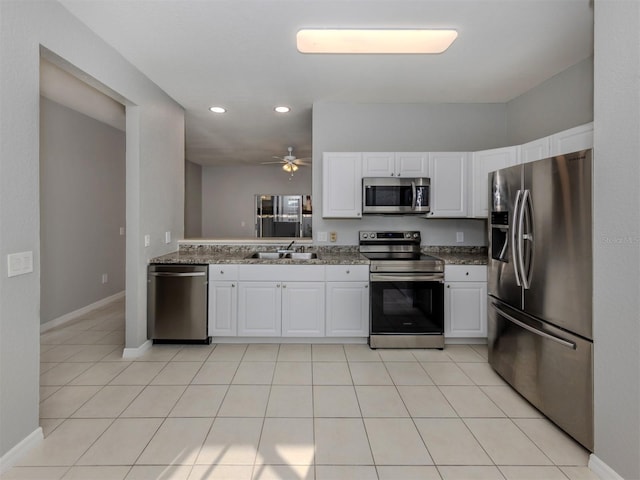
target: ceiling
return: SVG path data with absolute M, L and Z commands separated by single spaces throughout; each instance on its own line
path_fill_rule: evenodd
M 592 0 L 103 0 L 60 0 L 64 6 L 185 108 L 187 159 L 203 165 L 261 163 L 276 155 L 284 156 L 291 145 L 297 158 L 311 156 L 311 113 L 313 102 L 385 103 L 505 103 L 593 54 L 593 13 Z M 295 32 L 304 27 L 404 28 L 415 27 L 455 28 L 459 36 L 448 51 L 439 55 L 305 55 L 296 51 Z M 215 115 L 207 110 L 212 105 L 223 105 L 229 112 Z M 275 114 L 273 106 L 288 105 L 293 110 L 287 114 Z

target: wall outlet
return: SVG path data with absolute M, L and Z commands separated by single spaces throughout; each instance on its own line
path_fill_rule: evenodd
M 170 244 L 171 242 L 171 233 L 170 231 L 166 231 L 165 234 L 165 242 L 166 244 Z
M 103 273 L 101 279 L 102 284 L 104 284 L 108 283 L 108 275 L 107 273 Z
M 464 242 L 464 232 L 456 232 L 456 242 L 460 243 L 463 242 Z
M 148 234 L 144 236 L 144 245 L 145 247 L 149 247 L 151 243 L 151 241 L 150 234 L 149 236 Z
M 33 251 L 26 251 L 7 255 L 8 277 L 11 277 L 25 274 L 33 272 Z
M 330 235 L 330 242 L 336 242 L 337 240 L 337 232 L 330 232 L 329 237 Z
M 327 234 L 328 236 L 327 232 L 318 232 L 317 239 L 320 242 L 327 242 L 328 239 Z
M 120 236 L 124 236 L 125 234 L 125 227 L 121 227 L 120 226 L 119 231 Z

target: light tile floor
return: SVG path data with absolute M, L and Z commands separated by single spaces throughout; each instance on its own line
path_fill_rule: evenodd
M 589 453 L 549 422 L 500 379 L 487 364 L 487 347 L 472 345 L 448 346 L 443 350 L 370 350 L 366 345 L 226 344 L 203 346 L 155 346 L 142 357 L 131 361 L 121 359 L 124 340 L 124 301 L 118 301 L 88 314 L 74 323 L 41 335 L 41 390 L 40 417 L 46 439 L 1 478 L 6 479 L 81 480 L 328 479 L 461 479 L 596 479 L 586 466 Z

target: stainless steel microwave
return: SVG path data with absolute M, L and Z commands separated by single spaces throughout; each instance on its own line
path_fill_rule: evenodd
M 430 212 L 430 178 L 411 178 L 377 177 L 375 178 L 363 178 L 363 197 L 362 201 L 363 209 L 363 214 L 425 214 Z

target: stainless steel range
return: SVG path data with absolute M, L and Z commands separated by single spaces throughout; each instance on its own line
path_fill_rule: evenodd
M 371 348 L 444 348 L 444 262 L 437 258 L 422 254 L 420 249 L 421 237 L 419 231 L 385 231 L 381 232 L 361 231 L 359 235 L 359 252 L 371 260 L 370 271 L 370 329 L 369 344 Z

